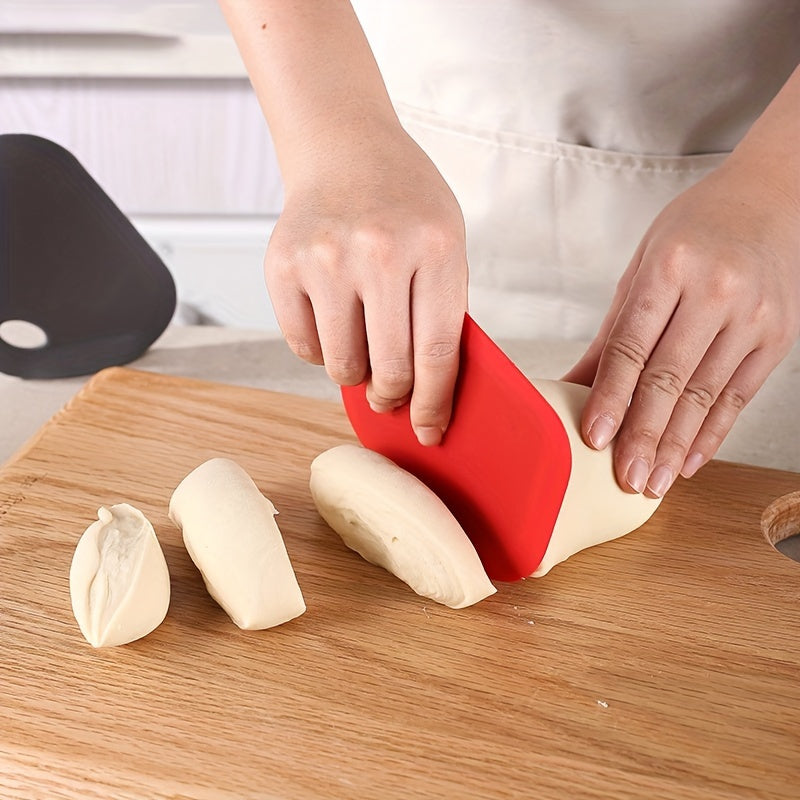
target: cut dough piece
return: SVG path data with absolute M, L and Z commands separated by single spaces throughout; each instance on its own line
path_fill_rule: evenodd
M 170 601 L 170 579 L 165 559 L 151 524 L 139 510 L 128 504 L 123 503 L 98 509 L 98 520 L 88 527 L 77 544 L 70 568 L 70 592 L 73 612 L 83 635 L 93 647 L 102 647 L 126 644 L 150 633 L 164 620 Z
M 274 517 L 277 512 L 271 501 L 264 497 L 245 470 L 231 459 L 215 458 L 202 464 L 184 478 L 172 495 L 169 506 L 169 516 L 182 531 L 184 543 L 191 558 L 200 571 L 210 594 L 240 628 L 252 630 L 263 629 L 282 624 L 304 613 L 306 607 L 279 529 Z
M 406 583 L 418 594 L 454 608 L 462 608 L 478 602 L 497 591 L 487 576 L 472 544 L 459 524 L 443 503 L 426 485 L 382 455 L 357 445 L 343 444 L 319 454 L 311 464 L 310 490 L 319 513 L 348 546 L 367 560 L 386 569 Z
M 557 564 L 583 549 L 623 536 L 644 524 L 658 508 L 661 500 L 623 491 L 616 482 L 612 459 L 613 445 L 599 452 L 584 444 L 580 431 L 580 417 L 590 390 L 586 387 L 561 381 L 535 380 L 533 384 L 560 417 L 570 442 L 572 453 L 572 469 L 560 511 L 544 556 L 532 577 L 541 577 Z

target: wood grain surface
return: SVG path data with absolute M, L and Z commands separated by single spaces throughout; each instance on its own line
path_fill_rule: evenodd
M 353 436 L 338 404 L 121 369 L 102 372 L 0 472 L 0 798 L 441 798 L 744 798 L 797 799 L 800 785 L 800 566 L 774 550 L 760 532 L 761 511 L 777 497 L 800 488 L 800 475 L 712 461 L 694 480 L 676 484 L 653 519 L 629 537 L 583 552 L 541 579 L 499 585 L 498 594 L 470 609 L 455 612 L 418 597 L 394 578 L 349 552 L 317 516 L 306 485 L 314 454 Z M 309 609 L 305 615 L 275 630 L 239 631 L 207 594 L 166 512 L 171 490 L 194 466 L 217 454 L 239 461 L 280 510 L 279 521 Z M 68 572 L 74 546 L 100 505 L 121 501 L 141 507 L 154 524 L 171 570 L 172 598 L 166 621 L 149 637 L 124 647 L 94 651 L 81 636 L 70 609 Z

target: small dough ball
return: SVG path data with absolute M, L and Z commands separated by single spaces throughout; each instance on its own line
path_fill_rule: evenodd
M 560 511 L 544 556 L 532 577 L 541 577 L 557 564 L 583 549 L 623 536 L 644 524 L 658 508 L 661 500 L 623 491 L 617 483 L 613 468 L 613 445 L 597 452 L 583 442 L 580 431 L 580 417 L 590 390 L 584 386 L 561 381 L 537 380 L 532 383 L 559 416 L 565 428 L 572 451 L 572 469 Z
M 368 561 L 384 568 L 409 585 L 417 594 L 454 608 L 462 608 L 478 602 L 496 591 L 487 576 L 474 547 L 459 524 L 437 495 L 414 476 L 378 453 L 353 444 L 343 444 L 319 454 L 311 464 L 310 490 L 319 513 L 348 546 Z
M 306 612 L 305 603 L 275 518 L 276 510 L 270 500 L 263 496 L 245 470 L 231 459 L 214 458 L 196 467 L 175 489 L 169 505 L 169 516 L 182 531 L 183 541 L 190 556 L 200 571 L 210 594 L 240 628 L 249 630 L 266 629 L 286 622 Z
M 164 620 L 170 602 L 170 580 L 166 561 L 151 524 L 139 510 L 128 504 L 124 503 L 98 509 L 98 520 L 88 527 L 79 540 L 72 559 L 69 580 L 73 612 L 83 635 L 94 648 L 126 644 L 149 634 Z

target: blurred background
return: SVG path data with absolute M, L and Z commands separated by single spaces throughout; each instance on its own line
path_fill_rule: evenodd
M 234 43 L 215 0 L 10 0 L 0 0 L 0 133 L 31 133 L 51 139 L 71 151 L 132 221 L 169 267 L 177 284 L 179 305 L 174 322 L 278 330 L 263 281 L 262 261 L 269 236 L 282 204 L 282 186 L 268 130 Z

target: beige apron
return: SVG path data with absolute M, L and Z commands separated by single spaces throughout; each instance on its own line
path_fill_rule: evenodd
M 577 0 L 358 0 L 354 3 L 403 124 L 433 160 L 457 196 L 465 215 L 470 273 L 470 312 L 494 337 L 590 338 L 595 332 L 611 300 L 616 283 L 653 218 L 674 197 L 720 163 L 800 61 L 800 0 L 706 0 L 581 2 Z

